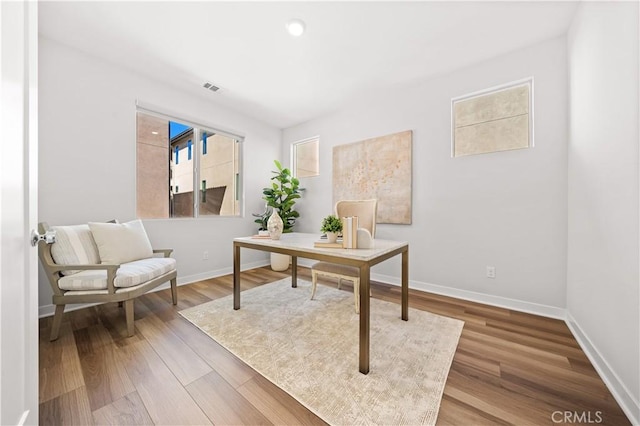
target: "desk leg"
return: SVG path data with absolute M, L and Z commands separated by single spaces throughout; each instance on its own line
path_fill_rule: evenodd
M 240 309 L 240 261 L 240 247 L 234 243 L 233 266 L 233 306 L 234 310 Z
M 408 298 L 409 294 L 408 289 L 408 270 L 409 254 L 408 249 L 402 252 L 402 293 L 401 300 L 402 307 L 401 316 L 402 320 L 408 321 Z
M 359 291 L 360 303 L 360 323 L 359 346 L 359 371 L 363 374 L 368 374 L 369 370 L 370 331 L 370 268 L 368 264 L 366 264 L 360 267 L 360 287 Z
M 293 288 L 297 288 L 297 256 L 292 256 L 292 261 L 291 266 L 292 270 L 291 274 L 292 280 L 292 286 Z

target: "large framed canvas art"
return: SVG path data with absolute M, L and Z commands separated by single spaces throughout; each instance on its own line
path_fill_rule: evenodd
M 377 223 L 410 224 L 412 217 L 412 130 L 402 132 L 333 147 L 333 202 L 340 200 L 368 199 L 377 198 L 378 204 Z

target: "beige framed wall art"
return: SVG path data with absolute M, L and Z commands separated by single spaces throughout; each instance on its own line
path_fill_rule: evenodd
M 402 132 L 333 147 L 333 204 L 340 200 L 368 199 L 377 198 L 378 204 L 377 223 L 404 224 L 411 224 L 412 212 L 412 130 Z
M 478 154 L 529 148 L 533 146 L 533 79 L 529 78 L 452 99 L 452 157 L 457 157 Z

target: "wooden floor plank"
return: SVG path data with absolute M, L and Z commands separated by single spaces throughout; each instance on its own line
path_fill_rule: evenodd
M 121 353 L 120 361 L 125 363 L 127 372 L 132 379 L 139 395 L 150 416 L 155 424 L 194 425 L 212 424 L 188 393 L 155 352 L 148 342 L 142 341 L 118 349 Z
M 177 319 L 172 321 L 168 325 L 173 331 L 181 336 L 181 339 L 224 378 L 229 383 L 235 388 L 237 388 L 247 381 L 253 378 L 257 373 L 250 367 L 241 361 L 229 351 L 192 324 L 183 319 Z
M 438 414 L 437 423 L 440 426 L 462 426 L 466 425 L 481 426 L 498 426 L 502 425 L 506 426 L 511 425 L 507 422 L 466 404 L 444 393 Z
M 569 368 L 570 364 L 567 358 L 559 355 L 539 350 L 535 348 L 529 347 L 509 341 L 493 338 L 487 334 L 470 331 L 464 329 L 458 345 L 468 351 L 475 351 L 485 357 L 493 357 L 500 360 L 510 360 L 515 363 L 521 363 L 527 365 L 531 365 L 540 362 L 544 362 Z
M 444 393 L 449 397 L 473 407 L 493 417 L 514 425 L 523 425 L 527 423 L 527 419 L 523 416 L 504 409 L 502 404 L 498 401 L 494 401 L 488 402 L 487 400 L 469 392 L 464 391 L 454 386 L 445 387 Z
M 94 411 L 119 399 L 130 393 L 136 391 L 122 364 L 118 362 L 115 352 L 115 346 L 104 341 L 110 341 L 110 335 L 103 329 L 95 325 L 86 328 L 73 331 L 78 350 L 82 373 L 84 379 L 91 410 Z
M 152 425 L 154 424 L 137 392 L 133 392 L 93 412 L 94 425 L 134 426 L 141 425 Z
M 248 401 L 267 417 L 273 424 L 284 425 L 327 425 L 324 421 L 298 403 L 295 399 L 262 376 L 256 375 L 255 377 L 242 385 L 238 390 L 244 397 Z
M 39 424 L 44 425 L 93 425 L 93 420 L 86 389 L 82 386 L 43 402 L 39 403 Z
M 494 327 L 490 322 L 484 326 L 479 327 L 474 324 L 465 324 L 467 330 L 481 333 L 504 340 L 525 345 L 534 348 L 566 357 L 581 358 L 584 354 L 581 349 L 575 347 L 569 342 L 562 342 L 554 341 L 535 336 L 527 335 Z
M 84 379 L 73 333 L 69 322 L 63 322 L 60 331 L 59 338 L 53 342 L 49 342 L 49 335 L 50 329 L 40 333 L 39 349 L 39 402 L 46 401 L 84 386 Z
M 228 383 L 219 374 L 213 372 L 190 384 L 186 387 L 191 396 L 210 419 L 217 425 L 269 425 L 273 424 L 257 409 L 251 404 L 232 386 Z
M 162 321 L 158 318 L 154 316 L 149 316 L 136 322 L 136 329 L 141 333 L 180 382 L 184 386 L 208 374 L 212 371 L 211 367 L 199 356 L 176 334 Z
M 59 341 L 48 342 L 52 318 L 40 319 L 40 423 L 44 425 L 77 424 L 325 424 L 322 420 L 178 314 L 182 309 L 233 294 L 232 274 L 178 287 L 178 306 L 172 305 L 169 289 L 137 298 L 134 306 L 136 334 L 127 338 L 124 310 L 112 303 L 65 313 Z M 441 425 L 494 425 L 509 424 L 528 425 L 551 424 L 553 411 L 599 412 L 605 425 L 625 426 L 629 422 L 564 322 L 410 289 L 410 307 L 466 321 L 447 381 L 437 423 Z M 267 267 L 242 272 L 242 289 L 246 290 L 289 276 L 290 271 L 276 272 Z M 400 287 L 372 282 L 372 297 L 400 304 Z M 297 278 L 310 281 L 310 270 L 300 266 Z M 320 279 L 320 284 L 335 287 L 335 280 Z M 352 292 L 352 286 L 344 284 L 342 290 Z

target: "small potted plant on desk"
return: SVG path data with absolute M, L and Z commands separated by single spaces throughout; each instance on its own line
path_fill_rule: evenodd
M 321 231 L 322 232 L 326 233 L 328 242 L 335 243 L 337 239 L 338 235 L 343 229 L 342 225 L 342 221 L 337 217 L 333 215 L 329 215 L 324 218 L 322 222 Z

